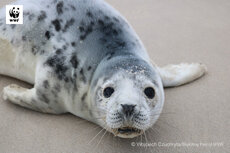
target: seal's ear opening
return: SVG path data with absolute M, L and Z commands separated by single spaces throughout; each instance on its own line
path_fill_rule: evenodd
M 180 63 L 182 64 L 174 65 L 168 65 L 164 67 L 160 68 L 159 66 L 158 68 L 163 84 L 164 87 L 170 87 L 179 86 L 193 81 L 199 78 L 204 75 L 207 71 L 207 69 L 205 65 L 200 63 L 194 63 L 190 64 L 184 63 Z

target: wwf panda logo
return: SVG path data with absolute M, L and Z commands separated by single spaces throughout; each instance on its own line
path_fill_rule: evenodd
M 9 13 L 10 17 L 17 18 L 18 18 L 20 13 L 20 9 L 18 8 L 13 7 L 13 8 L 9 10 Z

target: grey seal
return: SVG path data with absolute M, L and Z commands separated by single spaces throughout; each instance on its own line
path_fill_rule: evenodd
M 192 81 L 202 76 L 206 72 L 206 68 L 203 64 L 197 63 L 188 64 L 184 63 L 177 65 L 169 65 L 161 68 L 152 63 L 143 44 L 129 23 L 113 8 L 102 0 L 19 0 L 13 5 L 23 5 L 24 9 L 23 14 L 24 24 L 20 25 L 5 25 L 5 7 L 0 10 L 0 74 L 7 75 L 35 85 L 32 89 L 28 89 L 15 85 L 10 85 L 4 88 L 3 93 L 4 99 L 21 106 L 37 111 L 46 113 L 59 114 L 69 112 L 77 116 L 95 123 L 99 125 L 117 136 L 125 138 L 132 138 L 142 134 L 146 130 L 150 128 L 158 119 L 163 107 L 164 101 L 164 92 L 163 87 L 178 86 Z

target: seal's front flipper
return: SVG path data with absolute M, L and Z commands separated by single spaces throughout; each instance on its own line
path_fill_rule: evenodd
M 204 75 L 207 71 L 207 69 L 205 65 L 200 63 L 194 63 L 190 64 L 184 63 L 180 63 L 182 64 L 174 65 L 168 65 L 164 67 L 158 68 L 163 84 L 164 87 L 169 87 L 180 86 L 180 85 L 188 83 Z
M 4 88 L 3 93 L 3 98 L 4 100 L 8 100 L 15 104 L 37 111 L 45 113 L 59 114 L 59 112 L 55 112 L 55 110 L 51 109 L 49 106 L 48 100 L 46 101 L 42 101 L 38 98 L 35 88 L 29 89 L 24 88 L 17 85 L 12 84 Z

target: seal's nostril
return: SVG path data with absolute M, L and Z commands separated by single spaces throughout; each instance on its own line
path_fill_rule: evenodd
M 135 105 L 121 104 L 123 113 L 127 116 L 131 116 L 133 114 L 134 110 L 134 109 L 136 105 Z

